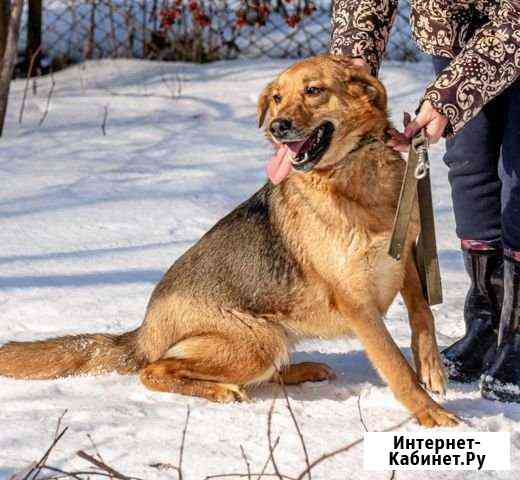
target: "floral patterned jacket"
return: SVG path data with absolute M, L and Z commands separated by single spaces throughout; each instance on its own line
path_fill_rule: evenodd
M 446 131 L 447 135 L 456 133 L 470 120 L 475 117 L 485 104 L 513 83 L 520 75 L 520 0 L 411 0 L 411 24 L 413 36 L 420 49 L 426 53 L 452 58 L 451 62 L 427 88 L 423 100 L 428 99 L 436 109 L 450 120 Z M 377 74 L 394 18 L 398 0 L 334 0 L 330 49 L 332 53 L 362 58 L 370 65 L 373 73 Z

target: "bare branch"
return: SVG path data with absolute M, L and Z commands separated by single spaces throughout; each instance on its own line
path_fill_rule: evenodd
M 178 472 L 179 480 L 183 480 L 182 466 L 185 443 L 185 442 L 189 419 L 191 411 L 189 405 L 187 407 L 186 417 L 183 431 L 182 435 L 181 446 L 179 456 L 179 461 Z
M 137 477 L 130 477 L 123 474 L 119 472 L 105 463 L 98 460 L 85 452 L 81 450 L 77 452 L 78 456 L 104 471 L 115 478 L 122 480 L 142 480 Z
M 160 463 L 150 464 L 149 466 L 156 469 L 161 470 L 174 470 L 177 472 L 179 480 L 183 480 L 183 474 L 182 467 L 186 436 L 187 431 L 188 427 L 189 419 L 191 412 L 189 406 L 187 406 L 186 418 L 182 435 L 181 444 L 179 455 L 179 465 L 177 466 L 170 463 Z
M 311 470 L 324 461 L 342 453 L 344 453 L 363 442 L 364 438 L 362 437 L 357 440 L 349 444 L 328 453 L 324 454 L 310 464 L 310 466 L 300 473 L 296 480 L 302 480 L 307 474 L 309 469 Z M 392 431 L 404 425 L 410 421 L 412 417 L 408 417 L 408 418 L 398 424 L 393 426 L 388 429 L 382 430 L 385 432 Z
M 207 476 L 206 475 L 205 480 L 234 477 L 235 478 L 243 478 L 248 477 L 249 474 L 239 473 L 228 473 L 226 474 L 222 474 Z M 283 475 L 280 477 L 276 474 L 260 474 L 254 473 L 250 475 L 257 476 L 261 479 L 260 475 L 264 476 L 265 477 L 271 477 L 280 478 L 283 480 L 297 480 L 293 477 Z
M 19 118 L 18 120 L 19 124 L 22 124 L 25 107 L 26 99 L 29 87 L 29 84 L 32 77 L 33 67 L 34 69 L 34 63 L 37 57 L 41 52 L 42 49 L 40 45 L 31 57 L 28 71 L 23 94 L 22 101 L 20 109 Z
M 357 406 L 359 414 L 360 421 L 365 431 L 368 432 L 368 429 L 366 424 L 364 420 L 361 408 L 361 393 L 360 393 L 357 400 Z
M 32 480 L 36 479 L 46 462 L 50 454 L 54 448 L 66 432 L 68 429 L 68 427 L 65 427 L 60 434 L 56 436 L 51 444 L 47 450 L 44 454 L 36 464 L 34 468 L 27 473 L 23 480 L 28 480 L 32 476 Z
M 269 451 L 269 456 L 274 469 L 275 473 L 279 479 L 282 479 L 282 476 L 278 467 L 274 454 L 274 450 L 272 440 L 272 418 L 274 411 L 276 400 L 276 396 L 274 396 L 268 413 L 267 422 L 267 432 Z
M 55 431 L 54 438 L 56 439 L 58 436 L 59 432 L 61 428 L 61 424 L 64 417 L 67 414 L 68 410 L 69 409 L 65 409 L 62 413 L 60 417 L 58 419 Z
M 251 331 L 252 335 L 256 338 L 259 349 L 263 352 L 265 360 L 271 364 L 279 381 L 279 384 L 282 390 L 287 407 L 301 443 L 307 468 L 307 473 L 309 480 L 311 480 L 311 473 L 309 455 L 304 437 L 291 405 L 283 379 L 283 378 L 279 369 L 272 357 L 264 348 L 262 343 L 251 326 L 242 318 L 238 312 L 233 310 L 229 312 Z M 270 434 L 272 411 L 274 408 L 274 401 L 268 416 L 268 435 Z M 273 456 L 272 461 L 276 474 L 280 474 Z
M 161 81 L 169 91 L 172 99 L 177 99 L 181 96 L 182 92 L 182 78 L 177 72 L 175 75 L 175 85 L 172 85 L 172 81 L 166 78 L 166 74 L 161 70 Z
M 248 480 L 251 480 L 251 470 L 249 461 L 244 449 L 242 445 L 240 445 L 240 448 L 242 456 L 246 465 L 247 472 L 247 476 Z
M 55 85 L 55 81 L 53 72 L 51 71 L 50 75 L 51 79 L 51 85 L 47 98 L 46 106 L 43 114 L 41 120 L 40 118 L 39 126 L 42 126 L 48 114 L 51 100 Z
M 257 479 L 258 480 L 262 480 L 260 479 L 264 476 L 268 476 L 268 474 L 265 474 L 267 467 L 271 461 L 273 455 L 275 450 L 279 443 L 280 439 L 279 435 L 273 444 L 272 449 L 270 449 L 270 452 L 266 461 L 265 462 L 260 474 Z
M 108 104 L 104 106 L 104 113 L 102 122 L 101 126 L 101 130 L 103 134 L 103 136 L 106 136 L 106 128 L 108 113 Z
M 286 405 L 291 417 L 299 438 L 305 458 L 305 462 L 308 470 L 308 476 L 309 480 L 311 480 L 311 475 L 310 462 L 307 447 L 300 427 L 293 410 L 281 375 L 279 375 L 280 385 L 285 399 Z

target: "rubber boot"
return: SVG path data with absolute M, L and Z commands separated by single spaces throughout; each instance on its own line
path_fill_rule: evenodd
M 493 362 L 484 374 L 482 378 L 481 388 L 482 396 L 491 400 L 520 403 L 520 251 L 504 250 L 504 300 L 501 314 L 498 341 L 498 347 Z
M 496 347 L 501 305 L 503 293 L 503 256 L 501 247 L 495 243 L 464 240 L 461 242 L 466 270 L 471 280 L 471 285 L 466 297 L 464 309 L 464 317 L 466 332 L 462 338 L 441 352 L 443 362 L 450 380 L 461 382 L 470 382 L 478 380 L 481 376 Z

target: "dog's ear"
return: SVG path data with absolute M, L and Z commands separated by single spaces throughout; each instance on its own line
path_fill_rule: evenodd
M 360 82 L 365 92 L 373 104 L 380 110 L 384 112 L 387 108 L 387 94 L 385 88 L 377 78 L 367 73 L 364 69 L 356 68 L 352 68 L 351 72 L 351 80 Z
M 258 102 L 257 111 L 258 123 L 258 127 L 261 128 L 264 123 L 265 119 L 268 109 L 269 105 L 269 101 L 272 93 L 274 82 L 271 82 L 264 88 L 259 97 Z
M 339 67 L 339 78 L 347 82 L 355 81 L 361 83 L 362 87 L 373 104 L 379 109 L 386 112 L 387 104 L 387 96 L 385 88 L 375 77 L 371 75 L 363 68 L 357 66 L 353 63 L 351 58 L 334 55 L 328 55 L 328 58 L 333 61 L 336 66 Z
M 374 77 L 370 75 L 366 75 L 364 79 L 365 85 L 365 90 L 369 97 L 378 108 L 382 111 L 386 111 L 387 107 L 387 95 L 385 87 Z

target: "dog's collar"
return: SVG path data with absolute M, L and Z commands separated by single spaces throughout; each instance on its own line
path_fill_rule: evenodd
M 354 147 L 349 153 L 350 154 L 351 154 L 359 150 L 363 147 L 370 144 L 371 144 L 381 140 L 371 135 L 362 138 L 358 141 Z

